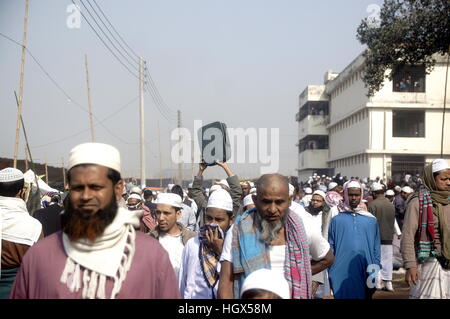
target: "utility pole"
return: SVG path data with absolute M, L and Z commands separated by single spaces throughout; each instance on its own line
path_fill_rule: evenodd
M 24 32 L 22 44 L 21 72 L 20 75 L 19 98 L 19 103 L 17 119 L 16 126 L 16 132 L 15 145 L 14 158 L 13 167 L 17 169 L 17 159 L 19 146 L 20 132 L 20 128 L 22 112 L 23 104 L 23 95 L 24 73 L 25 58 L 26 50 L 27 29 L 28 19 L 28 5 L 30 1 L 26 0 L 25 14 L 24 21 Z
M 178 168 L 178 183 L 181 187 L 182 186 L 183 178 L 182 168 L 181 157 L 181 149 L 179 149 Z M 178 134 L 179 138 L 178 143 L 179 141 L 179 145 L 181 145 L 181 112 L 179 109 L 177 112 L 178 120 L 177 124 L 178 130 Z
M 65 191 L 66 185 L 66 174 L 65 170 L 64 157 L 62 157 L 62 166 L 63 182 L 63 187 Z
M 160 132 L 159 120 L 157 121 L 158 137 L 158 146 L 159 158 L 159 162 L 160 180 L 160 187 L 162 187 L 162 164 L 161 149 Z
M 25 172 L 28 171 L 28 153 L 26 145 L 25 148 Z
M 46 182 L 48 185 L 48 165 L 46 161 L 45 163 L 45 176 Z
M 86 71 L 87 91 L 88 96 L 89 116 L 89 121 L 91 137 L 91 141 L 95 143 L 94 129 L 92 115 L 92 107 L 90 91 L 89 76 L 88 67 L 87 56 L 85 53 L 85 65 Z
M 444 139 L 445 119 L 446 108 L 447 90 L 448 71 L 449 67 L 450 57 L 450 45 L 449 48 L 449 52 L 447 53 L 447 57 L 446 76 L 445 82 L 444 97 L 443 112 L 441 140 L 441 151 L 440 155 L 441 159 L 443 157 Z
M 191 139 L 191 181 L 195 180 L 194 179 L 194 141 L 195 140 Z
M 145 157 L 145 148 L 144 133 L 145 135 L 144 128 L 144 61 L 141 56 L 140 59 L 139 76 L 140 82 L 140 120 L 140 147 L 141 181 L 141 188 L 144 188 L 146 186 Z

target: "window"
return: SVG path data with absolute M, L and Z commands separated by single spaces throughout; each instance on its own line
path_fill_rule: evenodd
M 403 66 L 394 72 L 393 79 L 393 92 L 425 92 L 425 66 Z
M 393 112 L 393 137 L 425 137 L 425 111 L 407 110 L 398 110 Z

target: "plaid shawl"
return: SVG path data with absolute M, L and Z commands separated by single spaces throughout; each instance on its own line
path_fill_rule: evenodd
M 204 236 L 205 230 L 205 224 L 200 229 L 199 241 L 200 243 L 199 255 L 200 263 L 204 279 L 207 284 L 209 288 L 213 289 L 218 282 L 220 274 L 217 269 L 217 266 L 219 262 L 220 256 L 215 253 L 209 246 L 205 234 Z M 219 231 L 223 239 L 224 235 L 222 231 L 219 226 Z
M 422 185 L 419 189 L 418 193 L 419 205 L 419 226 L 416 235 L 416 248 L 417 258 L 419 263 L 423 263 L 426 258 L 430 257 L 434 257 L 440 254 L 435 250 L 434 244 L 435 234 L 435 230 L 433 214 L 433 208 L 431 196 L 429 191 Z
M 254 208 L 245 212 L 241 215 L 237 216 L 233 230 L 232 252 L 233 260 L 233 273 L 235 274 L 234 291 L 235 297 L 240 295 L 240 289 L 245 278 L 252 272 L 258 269 L 263 268 L 270 269 L 270 261 L 267 244 L 260 240 L 260 233 L 254 225 L 254 215 L 258 211 Z M 289 212 L 285 227 L 286 233 L 286 241 L 285 276 L 290 286 L 292 299 L 307 299 L 311 298 L 311 269 L 309 249 L 306 234 L 301 219 L 296 214 Z

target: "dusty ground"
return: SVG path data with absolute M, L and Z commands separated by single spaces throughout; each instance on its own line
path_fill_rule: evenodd
M 404 280 L 404 275 L 405 274 L 400 271 L 394 271 L 393 274 L 393 281 L 392 281 L 394 289 L 394 292 L 382 291 L 378 291 L 373 295 L 373 299 L 408 299 L 409 297 L 409 288 L 405 281 Z

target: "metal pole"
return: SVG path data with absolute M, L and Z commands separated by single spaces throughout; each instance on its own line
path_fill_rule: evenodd
M 87 56 L 85 53 L 85 65 L 86 71 L 87 91 L 88 96 L 89 116 L 89 121 L 91 136 L 91 141 L 95 143 L 94 129 L 92 115 L 92 107 L 90 91 L 89 76 L 88 67 Z
M 181 187 L 182 184 L 183 178 L 182 170 L 181 155 L 181 148 L 179 148 L 178 168 L 178 183 Z M 177 111 L 178 117 L 178 123 L 177 128 L 178 126 L 179 145 L 181 145 L 181 130 L 180 132 L 181 124 L 181 111 L 179 110 Z
M 140 66 L 139 70 L 140 86 L 140 147 L 141 181 L 141 186 L 143 189 L 146 185 L 145 151 L 144 130 L 144 74 L 144 60 L 140 56 Z
M 46 182 L 48 185 L 48 166 L 46 162 L 45 164 L 45 176 Z
M 447 88 L 448 73 L 450 56 L 450 45 L 449 47 L 449 51 L 447 55 L 447 60 L 446 75 L 445 82 L 444 97 L 443 112 L 441 140 L 441 152 L 440 156 L 442 159 L 443 155 L 444 135 L 445 123 L 446 104 Z
M 15 149 L 14 154 L 14 158 L 13 167 L 17 169 L 17 160 L 19 145 L 21 120 L 23 103 L 23 95 L 24 73 L 25 58 L 26 50 L 27 29 L 28 19 L 28 5 L 29 1 L 26 0 L 26 4 L 24 22 L 24 32 L 22 44 L 21 72 L 20 75 L 19 98 L 19 104 L 17 116 L 16 127 Z

